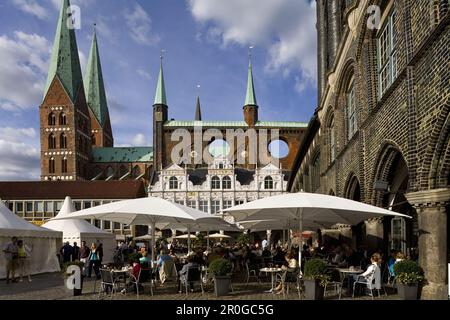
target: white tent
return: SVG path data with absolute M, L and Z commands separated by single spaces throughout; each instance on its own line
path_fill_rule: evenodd
M 32 248 L 30 264 L 30 274 L 36 274 L 60 271 L 59 260 L 58 262 L 57 254 L 62 244 L 62 233 L 36 226 L 19 217 L 13 213 L 0 200 L 0 249 L 3 249 L 7 244 L 11 242 L 11 237 L 15 236 L 19 239 L 23 240 L 28 246 Z M 6 278 L 6 265 L 5 256 L 3 252 L 0 253 L 0 279 Z M 16 276 L 19 274 L 16 271 Z
M 86 241 L 86 245 L 90 247 L 92 243 L 102 243 L 104 254 L 102 263 L 112 263 L 116 246 L 116 240 L 113 234 L 102 230 L 94 226 L 85 220 L 75 219 L 69 220 L 53 220 L 44 224 L 43 227 L 53 230 L 63 232 L 63 242 L 69 242 L 72 246 L 75 241 L 79 247 L 82 241 Z M 56 216 L 61 217 L 66 216 L 76 211 L 70 197 L 66 197 L 65 201 L 58 215 Z

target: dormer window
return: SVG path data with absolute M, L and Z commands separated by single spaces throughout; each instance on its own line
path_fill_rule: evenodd
M 211 189 L 216 190 L 220 190 L 221 186 L 221 182 L 219 177 L 215 176 L 211 179 Z
M 175 190 L 179 189 L 179 185 L 178 180 L 176 177 L 171 177 L 169 180 L 169 189 L 174 190 Z
M 274 182 L 272 177 L 271 176 L 267 176 L 266 178 L 265 176 L 264 183 L 264 189 L 266 190 L 270 190 L 274 189 Z
M 223 178 L 222 183 L 222 189 L 227 190 L 231 189 L 232 187 L 232 181 L 230 177 L 228 176 L 227 176 Z

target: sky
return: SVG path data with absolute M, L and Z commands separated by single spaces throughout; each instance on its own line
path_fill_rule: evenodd
M 259 119 L 264 120 L 309 122 L 317 103 L 317 74 L 315 1 L 303 0 L 71 0 L 71 4 L 79 7 L 81 27 L 76 32 L 81 64 L 84 72 L 91 44 L 94 22 L 96 27 L 103 72 L 115 142 L 115 146 L 152 146 L 152 108 L 158 75 L 161 51 L 163 50 L 165 79 L 170 118 L 181 120 L 192 120 L 195 114 L 196 98 L 200 94 L 203 120 L 242 120 L 247 78 L 249 46 L 253 46 L 252 60 L 256 94 L 259 106 Z M 39 106 L 42 102 L 61 0 L 1 0 L 0 5 L 0 180 L 38 180 L 40 175 L 40 162 Z

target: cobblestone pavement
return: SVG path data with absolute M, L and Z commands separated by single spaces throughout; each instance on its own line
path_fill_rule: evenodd
M 111 296 L 103 294 L 98 294 L 100 284 L 91 278 L 84 281 L 83 296 L 74 297 L 72 292 L 65 288 L 64 279 L 61 273 L 48 274 L 33 276 L 31 284 L 25 280 L 23 282 L 7 284 L 4 280 L 0 281 L 0 300 L 84 300 L 111 299 Z M 199 286 L 195 287 L 194 293 L 189 293 L 189 295 L 177 293 L 176 283 L 169 283 L 163 288 L 157 287 L 152 297 L 149 287 L 145 288 L 145 293 L 140 294 L 139 298 L 134 294 L 130 293 L 126 295 L 119 293 L 114 294 L 112 299 L 117 300 L 213 300 L 217 299 L 214 293 L 214 287 L 211 285 L 206 285 L 205 292 L 202 296 Z M 282 295 L 277 295 L 266 292 L 272 285 L 268 282 L 259 283 L 255 282 L 247 284 L 240 282 L 236 279 L 233 279 L 233 291 L 227 296 L 219 298 L 222 300 L 281 300 L 285 299 Z M 388 296 L 382 295 L 374 300 L 397 300 L 398 296 L 392 293 L 394 292 L 388 288 Z M 290 300 L 299 300 L 298 293 L 292 285 L 290 292 L 286 299 Z M 333 292 L 331 292 L 324 298 L 333 300 L 339 297 Z M 358 300 L 371 300 L 370 296 L 354 298 Z M 342 300 L 348 300 L 353 298 L 344 296 L 343 295 Z M 94 285 L 95 283 L 96 293 L 94 293 Z

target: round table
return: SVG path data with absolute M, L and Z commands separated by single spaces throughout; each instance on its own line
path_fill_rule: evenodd
M 271 274 L 271 290 L 270 290 L 267 292 L 274 293 L 275 275 L 283 271 L 283 269 L 279 268 L 264 268 L 260 269 L 260 272 L 269 273 Z
M 358 275 L 364 272 L 364 270 L 359 269 L 341 268 L 337 268 L 337 269 L 341 276 L 341 287 L 342 289 L 345 279 L 347 278 L 351 275 L 355 275 L 354 274 Z M 350 290 L 351 290 L 350 286 L 348 286 L 347 293 L 350 294 L 351 294 Z

